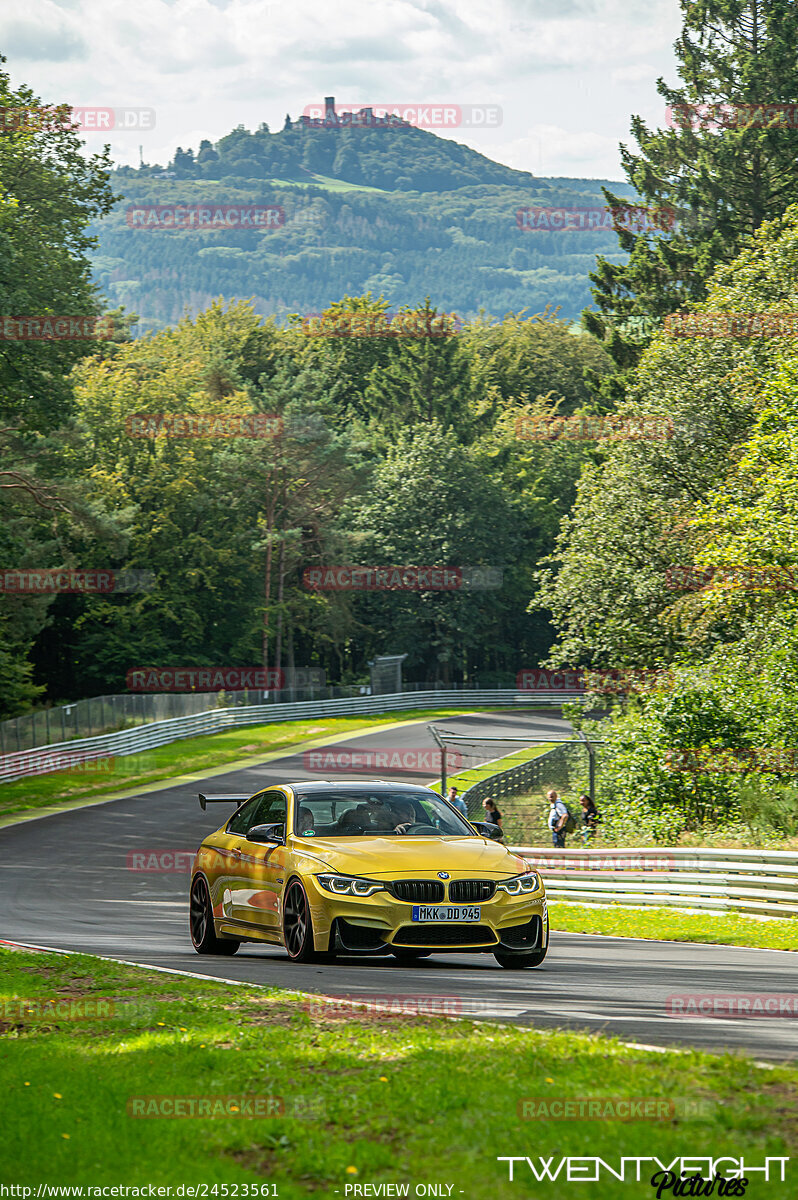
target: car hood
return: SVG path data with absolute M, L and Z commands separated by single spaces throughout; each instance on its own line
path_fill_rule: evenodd
M 368 836 L 343 839 L 300 839 L 305 857 L 317 859 L 321 865 L 339 872 L 380 879 L 417 876 L 432 877 L 440 870 L 460 875 L 465 872 L 492 877 L 510 876 L 525 871 L 525 861 L 501 845 L 478 838 L 409 838 Z

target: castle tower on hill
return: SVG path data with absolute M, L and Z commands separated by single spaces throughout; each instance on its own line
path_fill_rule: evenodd
M 373 107 L 365 107 L 355 112 L 344 112 L 338 115 L 335 108 L 335 99 L 332 95 L 324 98 L 324 116 L 310 116 L 305 114 L 300 117 L 298 123 L 299 127 L 328 128 L 355 127 L 367 128 L 400 125 L 404 123 L 395 116 L 386 115 L 375 117 Z

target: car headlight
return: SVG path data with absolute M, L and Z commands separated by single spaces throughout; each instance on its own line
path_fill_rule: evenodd
M 315 877 L 324 889 L 336 895 L 369 896 L 380 890 L 384 890 L 384 883 L 364 878 L 354 877 L 336 874 L 320 874 Z
M 530 893 L 538 891 L 542 887 L 540 877 L 537 873 L 533 871 L 504 880 L 497 883 L 497 889 L 501 889 L 511 895 L 519 895 L 525 893 Z

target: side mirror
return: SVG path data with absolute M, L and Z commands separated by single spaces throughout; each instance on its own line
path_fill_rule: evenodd
M 503 835 L 500 827 L 496 824 L 485 822 L 474 821 L 470 822 L 478 834 L 493 840 L 501 840 Z
M 262 824 L 251 827 L 246 835 L 246 839 L 252 842 L 270 844 L 285 845 L 285 826 L 282 824 Z

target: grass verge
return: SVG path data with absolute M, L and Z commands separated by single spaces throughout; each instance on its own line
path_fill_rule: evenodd
M 247 758 L 256 761 L 262 756 L 297 747 L 298 743 L 319 744 L 324 739 L 334 740 L 350 733 L 367 733 L 371 729 L 423 720 L 432 720 L 478 710 L 464 707 L 450 710 L 407 710 L 403 712 L 290 721 L 254 726 L 186 739 L 138 754 L 101 760 L 90 768 L 71 768 L 0 785 L 0 819 L 33 809 L 46 808 L 65 801 L 74 802 L 111 795 L 127 790 L 145 788 L 160 781 L 210 770 L 216 767 L 234 766 Z
M 642 909 L 624 906 L 589 907 L 549 900 L 549 914 L 551 929 L 563 931 L 649 939 L 718 944 L 764 949 L 798 950 L 798 919 L 786 918 L 759 919 L 750 916 L 734 914 L 689 913 L 667 908 Z
M 452 1185 L 451 1196 L 479 1200 L 532 1194 L 529 1174 L 511 1184 L 499 1154 L 553 1157 L 595 1155 L 617 1166 L 619 1157 L 655 1156 L 667 1163 L 680 1156 L 727 1155 L 761 1167 L 765 1157 L 798 1154 L 798 1066 L 763 1069 L 744 1056 L 686 1052 L 649 1053 L 603 1037 L 443 1018 L 395 1017 L 310 1003 L 291 993 L 169 976 L 80 955 L 37 954 L 0 950 L 3 1049 L 0 1074 L 5 1102 L 2 1179 L 20 1184 L 195 1184 L 242 1185 L 265 1184 L 282 1199 L 355 1195 L 347 1184 L 407 1183 Z M 541 1119 L 542 1107 L 566 1100 L 601 1100 L 601 1111 L 615 1113 L 618 1100 L 652 1100 L 655 1119 Z M 227 1115 L 174 1117 L 130 1115 L 171 1109 L 154 1096 L 205 1099 L 224 1097 Z M 652 1192 L 645 1181 L 635 1186 L 605 1176 L 581 1192 L 589 1199 L 618 1200 Z M 90 1000 L 106 1000 L 105 1015 L 79 1020 L 64 1015 Z M 573 1199 L 573 1185 L 561 1177 L 539 1192 L 552 1200 Z M 244 1116 L 256 1096 L 271 1117 Z M 59 997 L 68 1007 L 48 1012 L 45 1002 Z M 325 982 L 309 967 L 309 986 Z
M 540 757 L 554 747 L 556 743 L 539 743 L 532 746 L 528 746 L 501 757 L 447 775 L 447 788 L 455 784 L 462 793 L 477 783 L 498 773 Z M 442 781 L 438 780 L 433 786 L 440 793 Z M 473 741 L 478 744 L 479 738 L 476 734 Z M 449 748 L 457 752 L 457 744 Z

